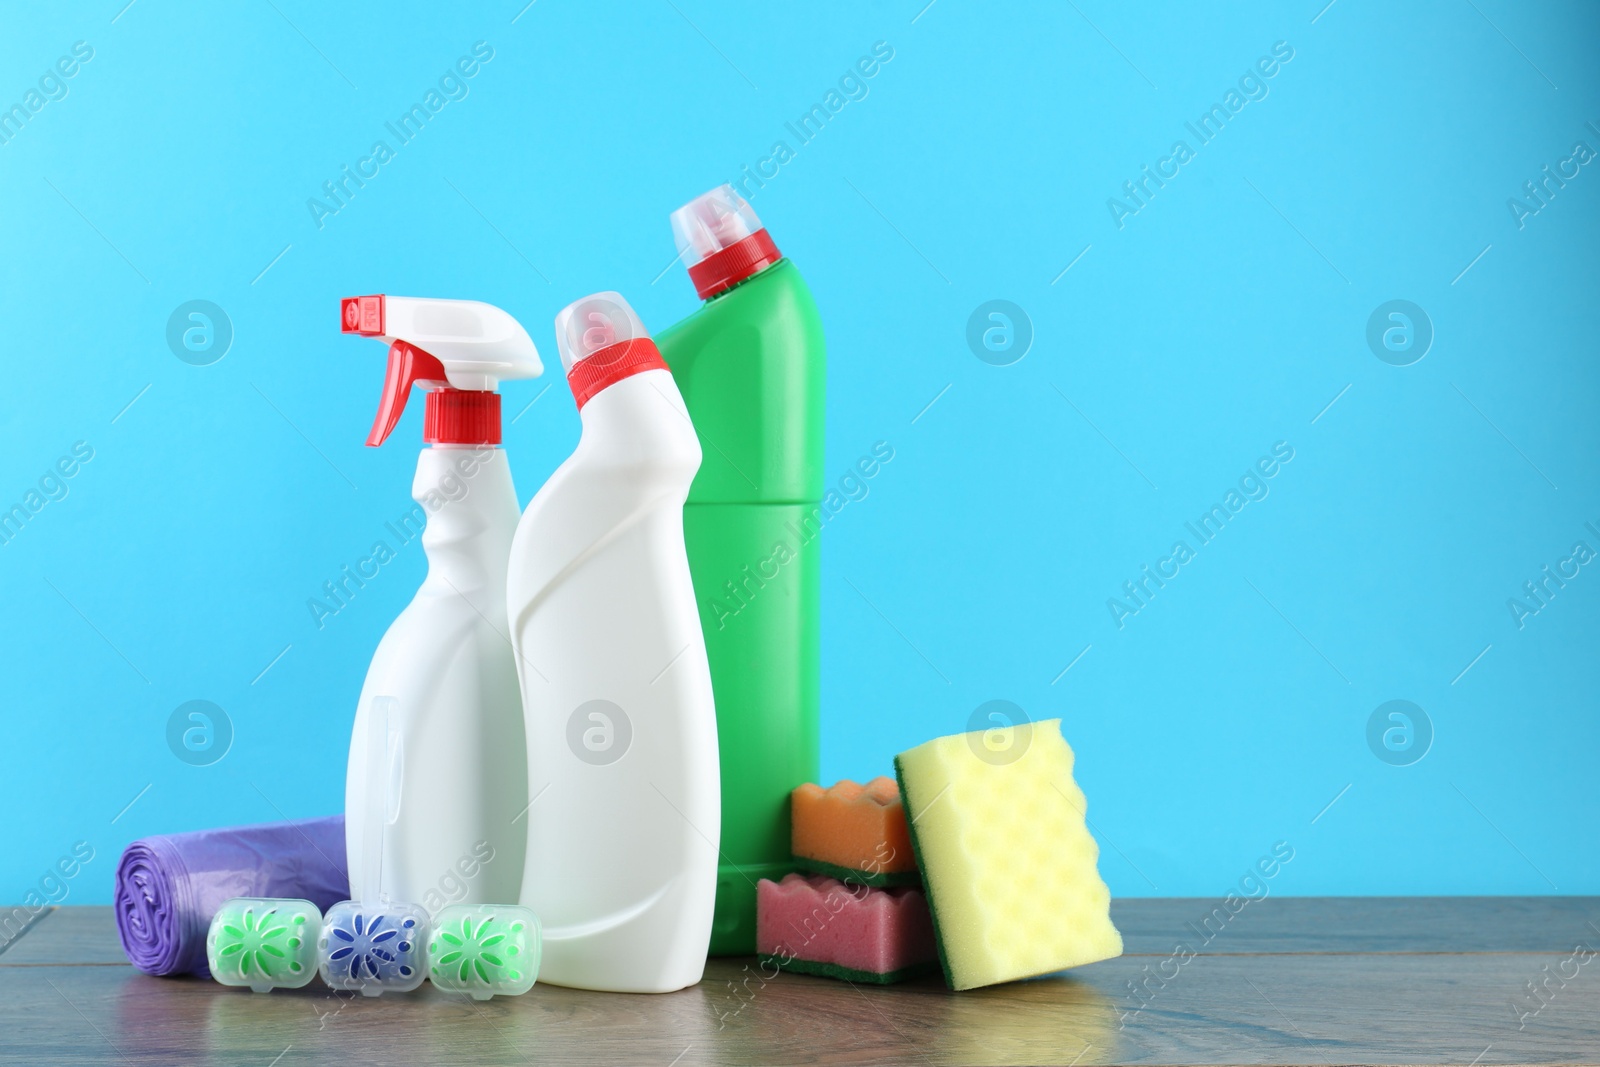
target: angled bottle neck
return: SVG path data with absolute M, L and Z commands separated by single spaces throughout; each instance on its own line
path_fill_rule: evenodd
M 467 447 L 439 444 L 420 452 L 412 495 L 423 515 L 422 543 L 430 566 L 423 589 L 439 595 L 460 594 L 492 620 L 504 614 L 504 586 L 511 542 L 520 513 L 506 455 L 502 449 L 485 445 Z

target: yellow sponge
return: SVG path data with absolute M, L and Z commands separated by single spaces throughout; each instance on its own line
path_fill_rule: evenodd
M 895 765 L 915 853 L 923 875 L 947 984 L 956 991 L 1049 973 L 1121 955 L 1122 939 L 1109 918 L 1110 894 L 1096 867 L 1099 850 L 1085 823 L 1086 799 L 1072 777 L 1074 754 L 1060 734 L 1060 720 L 1045 721 L 939 738 L 897 755 Z

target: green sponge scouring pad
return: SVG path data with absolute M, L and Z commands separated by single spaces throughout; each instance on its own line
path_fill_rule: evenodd
M 937 935 L 941 963 L 950 988 L 962 990 L 1049 973 L 1121 955 L 1123 940 L 1109 918 L 1110 892 L 1097 871 L 1098 846 L 1086 826 L 1086 798 L 1072 777 L 1074 754 L 1061 735 L 1059 719 L 938 738 L 896 756 L 896 772 Z

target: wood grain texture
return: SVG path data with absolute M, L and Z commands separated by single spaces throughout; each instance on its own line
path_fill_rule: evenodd
M 1170 942 L 1212 905 L 1204 900 L 1118 901 L 1117 916 L 1135 953 L 1057 977 L 954 995 L 932 980 L 880 990 L 794 974 L 765 978 L 752 960 L 714 960 L 700 986 L 664 997 L 596 994 L 540 985 L 524 997 L 478 1003 L 425 988 L 409 996 L 370 999 L 335 995 L 316 982 L 303 990 L 257 995 L 197 979 L 153 979 L 123 964 L 106 908 L 62 908 L 37 924 L 0 958 L 0 1063 L 35 1064 L 383 1064 L 776 1064 L 1355 1064 L 1600 1064 L 1600 959 L 1568 963 L 1577 942 L 1600 947 L 1600 900 L 1564 898 L 1276 901 L 1268 898 L 1235 915 L 1202 954 L 1177 961 Z M 1564 971 L 1575 977 L 1551 979 L 1544 1004 L 1530 997 L 1525 984 Z
M 1112 919 L 1124 936 L 1125 952 L 1170 954 L 1176 940 L 1186 941 L 1200 953 L 1373 952 L 1570 952 L 1577 939 L 1587 939 L 1600 948 L 1600 899 L 1589 897 L 1322 897 L 1270 897 L 1249 903 L 1231 917 L 1218 899 L 1125 899 L 1112 902 Z
M 76 906 L 53 908 L 32 924 L 24 936 L 12 943 L 0 957 L 0 967 L 30 964 L 128 964 L 120 945 L 111 907 Z

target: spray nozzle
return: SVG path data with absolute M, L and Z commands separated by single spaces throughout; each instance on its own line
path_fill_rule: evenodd
M 495 390 L 501 380 L 536 377 L 544 371 L 535 345 L 521 325 L 507 312 L 482 302 L 371 295 L 344 299 L 341 303 L 341 331 L 390 341 L 385 388 L 367 444 L 375 447 L 386 439 L 403 413 L 414 384 L 429 392 L 424 439 L 435 444 L 498 444 L 500 440 L 499 397 Z

